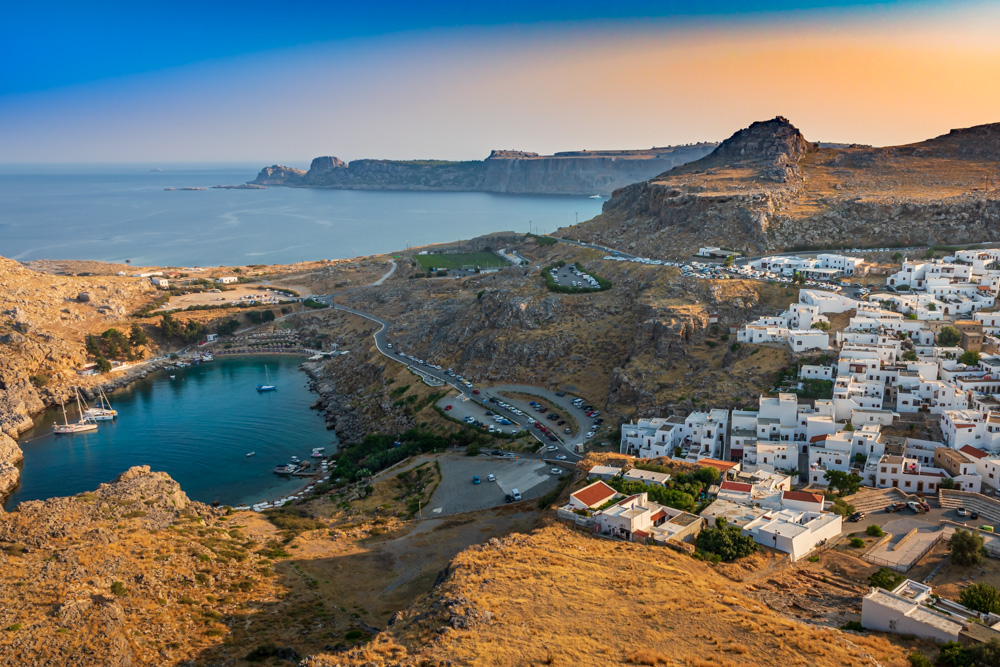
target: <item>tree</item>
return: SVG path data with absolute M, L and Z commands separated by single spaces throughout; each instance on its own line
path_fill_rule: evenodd
M 102 356 L 98 356 L 96 359 L 96 367 L 99 373 L 106 373 L 112 370 L 112 365 L 106 357 Z
M 703 530 L 697 537 L 697 547 L 699 551 L 717 555 L 724 561 L 730 561 L 745 557 L 757 551 L 757 545 L 752 537 L 744 535 L 738 526 L 728 525 L 723 528 L 711 528 Z
M 902 574 L 895 572 L 885 567 L 882 567 L 870 576 L 869 582 L 872 587 L 876 587 L 891 591 L 897 587 L 906 577 Z
M 929 247 L 924 255 L 925 260 L 926 259 L 933 259 L 935 255 L 935 252 L 933 246 Z
M 962 605 L 970 609 L 986 613 L 1000 613 L 1000 591 L 990 585 L 983 583 L 975 583 L 968 586 L 961 591 L 959 600 Z
M 951 549 L 951 562 L 956 565 L 971 566 L 980 564 L 983 560 L 983 547 L 984 541 L 982 537 L 970 531 L 961 529 L 957 529 L 948 542 Z
M 92 335 L 87 335 L 85 345 L 87 354 L 96 357 L 100 355 L 101 351 L 100 346 L 96 338 Z
M 812 324 L 811 328 L 820 330 L 825 331 L 829 331 L 831 327 L 829 322 L 818 321 Z
M 143 346 L 148 344 L 148 339 L 144 331 L 138 323 L 132 323 L 130 330 L 129 339 L 133 347 Z
M 902 359 L 906 361 L 918 361 L 918 356 L 914 350 L 908 350 L 902 354 Z
M 932 302 L 928 304 L 928 310 L 934 313 L 937 309 L 936 303 Z
M 726 267 L 730 267 L 732 266 L 734 262 L 734 257 L 731 255 L 729 255 L 725 258 L 724 262 L 724 266 Z
M 694 477 L 701 482 L 707 487 L 714 483 L 718 478 L 720 474 L 719 470 L 716 468 L 708 466 L 704 466 L 694 473 Z
M 953 478 L 943 478 L 938 484 L 938 489 L 954 489 L 956 484 Z
M 880 537 L 884 536 L 884 532 L 882 528 L 876 524 L 870 524 L 866 529 L 866 534 L 873 537 Z
M 944 667 L 971 667 L 975 664 L 974 659 L 969 650 L 964 647 L 959 643 L 954 641 L 947 641 L 942 646 L 936 663 Z
M 824 478 L 829 482 L 829 486 L 837 488 L 841 495 L 849 495 L 857 493 L 863 480 L 859 475 L 835 470 L 829 470 L 824 474 Z
M 979 364 L 981 357 L 980 353 L 976 351 L 966 351 L 958 359 L 959 363 L 969 366 L 974 366 Z
M 952 347 L 958 344 L 961 339 L 961 333 L 954 326 L 946 325 L 940 330 L 937 337 L 937 343 L 942 346 L 947 347 Z

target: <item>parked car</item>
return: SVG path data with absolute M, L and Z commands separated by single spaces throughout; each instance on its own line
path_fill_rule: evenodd
M 505 497 L 505 502 L 509 503 L 514 502 L 514 497 L 510 494 L 506 494 Z
M 970 518 L 973 519 L 978 519 L 979 515 L 978 511 L 972 510 L 970 513 Z
M 886 507 L 886 512 L 891 513 L 899 512 L 906 507 L 906 503 L 900 502 L 895 502 L 897 503 L 892 503 Z
M 847 519 L 851 522 L 858 522 L 866 518 L 867 514 L 863 511 L 859 511 L 854 513 Z
M 562 475 L 563 473 L 562 469 L 558 468 L 552 468 L 550 472 L 553 475 Z
M 558 451 L 558 447 L 549 445 L 547 448 L 547 451 Z
M 569 434 L 571 433 L 571 429 L 569 428 L 565 428 L 564 431 L 565 434 Z
M 445 406 L 445 410 L 448 411 L 452 409 L 452 404 L 451 406 L 450 404 Z
M 478 475 L 474 476 L 473 477 L 473 484 L 477 484 L 477 485 L 481 483 L 481 481 Z
M 916 513 L 920 514 L 926 511 L 922 503 L 912 501 L 907 502 L 907 507 Z
M 958 515 L 959 516 L 963 517 L 968 516 L 968 511 L 967 509 L 963 507 L 959 507 L 956 511 Z
M 561 455 L 557 455 L 556 458 L 558 460 L 566 460 L 567 458 L 567 456 L 563 454 L 559 454 Z
M 557 396 L 562 397 L 566 395 L 566 392 L 564 391 L 560 391 L 556 392 L 556 394 Z
M 473 389 L 472 393 L 476 395 L 480 394 L 480 390 L 476 389 Z
M 493 474 L 489 474 L 487 478 L 488 481 L 491 482 L 495 482 L 496 480 L 495 475 Z

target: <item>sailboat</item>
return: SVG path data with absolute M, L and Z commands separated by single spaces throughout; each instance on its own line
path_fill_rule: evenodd
M 256 388 L 259 393 L 270 391 L 275 391 L 277 387 L 270 383 L 269 373 L 266 365 L 265 364 L 266 384 L 258 384 L 257 388 Z
M 80 417 L 79 421 L 75 423 L 69 423 L 65 408 L 65 402 L 61 405 L 64 416 L 64 423 L 55 425 L 53 431 L 57 434 L 71 434 L 90 431 L 97 430 L 97 424 L 88 420 L 81 405 L 81 401 L 78 390 L 74 387 L 75 396 Z
M 117 416 L 117 411 L 113 409 L 103 389 L 99 385 L 98 390 L 99 394 L 98 405 L 85 411 L 84 416 L 90 421 L 103 421 L 114 420 Z

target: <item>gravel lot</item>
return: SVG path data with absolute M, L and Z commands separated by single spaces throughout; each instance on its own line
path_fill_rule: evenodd
M 503 459 L 487 456 L 469 457 L 459 456 L 444 456 L 439 460 L 443 479 L 428 504 L 423 510 L 423 517 L 442 516 L 483 509 L 505 504 L 505 495 L 515 488 L 519 489 L 523 500 L 538 498 L 557 486 L 558 478 L 548 473 L 552 466 L 534 458 Z M 492 473 L 496 476 L 497 482 L 487 482 L 487 476 Z M 473 475 L 478 475 L 482 482 L 477 485 L 472 482 Z

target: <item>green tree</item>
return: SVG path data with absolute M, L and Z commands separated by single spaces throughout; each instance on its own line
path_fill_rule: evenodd
M 915 650 L 906 656 L 911 666 L 912 667 L 934 667 L 934 663 L 925 655 L 917 650 Z
M 983 553 L 984 538 L 975 533 L 961 529 L 957 529 L 948 542 L 951 549 L 951 562 L 956 565 L 971 566 L 981 564 L 984 558 Z
M 925 252 L 924 257 L 926 259 L 933 259 L 935 255 L 935 251 L 933 247 L 928 247 L 927 251 Z
M 703 483 L 706 487 L 714 484 L 719 477 L 720 473 L 718 469 L 710 466 L 704 466 L 694 473 L 694 477 L 699 481 Z
M 972 655 L 967 649 L 957 642 L 953 641 L 948 641 L 942 645 L 937 661 L 937 664 L 943 667 L 972 667 L 975 663 Z
M 970 366 L 974 366 L 979 364 L 981 357 L 980 353 L 977 351 L 966 351 L 958 359 L 959 363 Z
M 734 259 L 733 255 L 729 255 L 725 258 L 724 262 L 724 266 L 726 267 L 730 267 L 734 264 Z
M 880 537 L 884 536 L 884 532 L 882 528 L 876 524 L 870 524 L 866 529 L 866 534 L 873 537 Z
M 723 528 L 711 528 L 703 530 L 697 537 L 697 547 L 699 551 L 717 555 L 724 561 L 730 561 L 745 557 L 757 551 L 757 545 L 752 537 L 744 535 L 738 526 L 728 525 Z
M 937 309 L 936 303 L 932 302 L 928 304 L 928 310 L 934 313 Z
M 919 357 L 914 350 L 908 350 L 902 354 L 902 359 L 906 361 L 914 361 L 912 362 L 918 361 Z
M 955 489 L 956 484 L 953 478 L 943 478 L 938 484 L 938 489 Z
M 824 474 L 824 478 L 828 481 L 830 486 L 838 489 L 841 495 L 850 495 L 856 493 L 864 480 L 857 474 L 834 470 L 830 470 Z
M 234 318 L 231 318 L 219 323 L 216 327 L 217 334 L 226 336 L 234 334 L 239 328 L 240 324 L 238 320 Z
M 96 367 L 99 373 L 106 373 L 112 370 L 112 365 L 106 357 L 102 356 L 98 356 L 96 359 Z
M 812 324 L 811 328 L 820 330 L 825 331 L 829 331 L 831 327 L 829 322 L 818 321 Z
M 87 354 L 95 357 L 101 354 L 101 349 L 98 340 L 92 335 L 86 335 L 85 344 Z
M 959 600 L 962 605 L 970 609 L 986 613 L 1000 613 L 1000 591 L 990 585 L 983 583 L 973 583 L 965 588 L 961 591 Z
M 952 347 L 958 344 L 961 339 L 961 334 L 957 328 L 946 324 L 939 332 L 937 338 L 937 343 L 942 346 L 947 347 Z
M 870 576 L 869 581 L 871 586 L 881 588 L 890 591 L 894 589 L 905 579 L 904 575 L 893 571 L 885 567 L 882 567 Z
M 137 323 L 132 323 L 130 330 L 129 339 L 133 347 L 143 346 L 148 344 L 148 339 L 141 326 Z

